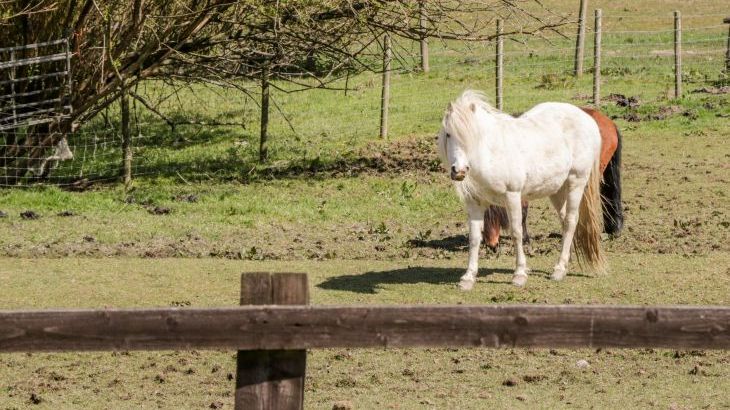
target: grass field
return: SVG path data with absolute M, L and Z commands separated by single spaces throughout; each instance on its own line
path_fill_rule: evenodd
M 561 284 L 548 280 L 546 272 L 537 271 L 525 289 L 515 289 L 510 283 L 511 256 L 491 260 L 471 293 L 462 293 L 454 285 L 463 270 L 463 261 L 276 261 L 223 261 L 212 259 L 79 259 L 2 259 L 3 308 L 84 307 L 216 306 L 236 305 L 240 271 L 304 271 L 310 274 L 312 304 L 385 303 L 529 303 L 703 304 L 728 305 L 730 281 L 730 254 L 716 253 L 690 259 L 679 255 L 610 254 L 614 272 L 604 278 L 571 275 Z M 540 408 L 577 407 L 610 408 L 619 405 L 630 408 L 725 408 L 730 405 L 726 392 L 730 387 L 730 358 L 725 352 L 657 350 L 579 350 L 397 349 L 393 350 L 335 349 L 309 352 L 305 407 L 328 409 L 337 401 L 349 401 L 356 408 Z M 40 401 L 38 408 L 106 408 L 112 403 L 114 408 L 208 408 L 212 403 L 230 409 L 236 356 L 231 352 L 124 352 L 72 354 L 13 354 L 0 356 L 0 408 L 25 408 L 33 397 Z M 541 256 L 530 259 L 535 266 L 550 267 L 554 257 Z M 577 368 L 577 360 L 588 360 L 590 368 Z
M 272 118 L 271 162 L 256 164 L 258 112 L 254 104 L 197 85 L 164 107 L 171 116 L 244 123 L 245 127 L 181 127 L 174 132 L 146 113 L 140 119 L 134 188 L 126 193 L 117 182 L 101 181 L 82 193 L 51 186 L 0 190 L 0 266 L 0 309 L 236 305 L 240 273 L 250 271 L 306 271 L 310 276 L 312 304 L 482 303 L 695 304 L 730 305 L 730 120 L 727 74 L 722 72 L 726 27 L 720 25 L 723 2 L 648 0 L 634 6 L 599 0 L 590 6 L 604 8 L 604 111 L 613 117 L 624 135 L 623 173 L 626 226 L 621 238 L 604 240 L 611 272 L 599 277 L 575 267 L 562 283 L 546 279 L 558 255 L 558 223 L 546 200 L 532 203 L 528 220 L 533 242 L 528 264 L 534 270 L 525 289 L 517 289 L 508 284 L 514 263 L 510 241 L 502 239 L 502 255 L 482 254 L 480 275 L 473 292 L 461 293 L 455 286 L 466 265 L 465 214 L 436 158 L 434 140 L 444 105 L 465 88 L 492 89 L 492 45 L 470 47 L 432 42 L 432 73 L 400 69 L 394 74 L 390 140 L 378 140 L 379 75 L 366 74 L 350 79 L 348 93 L 320 90 L 304 93 L 273 92 L 293 131 L 277 109 Z M 730 354 L 716 351 L 632 350 L 343 349 L 309 351 L 305 407 L 330 410 L 335 402 L 348 401 L 355 409 L 486 408 L 625 408 L 730 409 Z M 0 409 L 49 408 L 232 408 L 234 351 L 0 355 Z M 571 40 L 555 39 L 548 42 L 507 43 L 505 109 L 517 113 L 544 99 L 590 104 L 591 74 L 573 80 Z M 685 97 L 672 100 L 672 75 L 671 12 L 675 7 L 685 13 Z M 98 145 L 99 151 L 83 151 L 87 162 L 61 165 L 59 173 L 116 176 L 117 148 Z M 638 98 L 638 106 L 620 107 L 610 93 Z M 542 1 L 561 12 L 573 12 L 573 2 Z M 83 135 L 104 138 L 101 119 Z M 148 83 L 148 96 L 165 90 Z M 576 367 L 577 360 L 588 360 L 588 368 Z

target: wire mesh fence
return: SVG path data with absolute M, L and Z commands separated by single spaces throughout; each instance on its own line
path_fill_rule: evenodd
M 275 81 L 271 90 L 269 163 L 257 163 L 260 109 L 256 102 L 239 93 L 192 84 L 178 93 L 170 93 L 168 85 L 150 80 L 137 92 L 149 96 L 169 119 L 180 119 L 181 126 L 173 126 L 133 103 L 133 177 L 138 178 L 169 178 L 184 182 L 212 180 L 235 180 L 244 181 L 289 169 L 293 172 L 343 162 L 356 157 L 368 144 L 379 140 L 381 101 L 381 73 L 366 73 L 332 82 L 337 91 L 320 89 L 298 92 L 285 81 Z M 434 136 L 446 104 L 465 88 L 482 89 L 493 101 L 496 70 L 495 44 L 429 40 L 429 73 L 421 72 L 421 44 L 417 41 L 393 39 L 389 117 L 389 137 Z M 601 92 L 604 110 L 611 111 L 619 96 L 649 104 L 672 104 L 674 88 L 674 31 L 672 13 L 657 15 L 603 15 L 602 41 Z M 0 186 L 28 186 L 39 183 L 73 187 L 92 182 L 118 182 L 122 164 L 121 138 L 118 115 L 113 108 L 64 140 L 68 147 L 25 146 L 25 153 L 34 148 L 47 150 L 39 161 L 15 157 L 14 142 L 21 139 L 17 133 L 0 133 Z M 503 78 L 504 111 L 517 114 L 542 101 L 563 101 L 584 106 L 592 103 L 593 28 L 588 17 L 583 64 L 585 76 L 574 76 L 576 37 L 555 35 L 542 38 L 532 37 L 505 39 Z M 685 100 L 713 98 L 727 102 L 728 73 L 725 68 L 728 33 L 721 14 L 690 14 L 682 16 L 682 77 Z M 246 84 L 255 95 L 258 84 Z

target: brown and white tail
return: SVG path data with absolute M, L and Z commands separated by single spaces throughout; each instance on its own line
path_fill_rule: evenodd
M 584 265 L 598 273 L 605 273 L 606 269 L 606 261 L 601 248 L 601 234 L 603 230 L 602 223 L 603 221 L 600 189 L 601 177 L 601 173 L 599 169 L 599 162 L 597 158 L 594 164 L 580 204 L 578 221 L 574 238 L 574 247 L 578 261 L 582 265 Z

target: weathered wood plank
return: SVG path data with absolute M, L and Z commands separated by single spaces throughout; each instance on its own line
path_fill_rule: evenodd
M 350 347 L 471 346 L 498 347 L 646 347 L 730 349 L 730 307 L 646 306 L 512 305 L 458 306 L 396 305 L 392 306 L 249 306 L 209 309 L 180 309 L 174 308 L 131 310 L 0 311 L 0 352 L 188 349 L 235 349 L 239 350 Z
M 240 350 L 237 355 L 237 368 L 235 402 L 235 409 L 271 410 L 275 409 L 290 410 L 299 410 L 303 408 L 304 381 L 306 369 L 306 350 L 264 350 L 260 347 L 256 350 Z M 306 305 L 309 301 L 307 275 L 299 273 L 254 273 L 252 274 L 243 274 L 241 280 L 241 305 L 274 304 L 283 306 L 288 305 Z

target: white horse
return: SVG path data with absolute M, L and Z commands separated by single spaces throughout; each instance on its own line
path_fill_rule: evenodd
M 601 139 L 598 126 L 590 116 L 577 107 L 563 103 L 542 103 L 516 118 L 490 106 L 479 92 L 468 90 L 449 105 L 443 119 L 438 141 L 439 154 L 444 164 L 449 170 L 457 192 L 465 204 L 469 221 L 469 246 L 468 267 L 460 282 L 461 289 L 470 291 L 476 279 L 485 208 L 492 204 L 506 207 L 516 251 L 516 266 L 512 283 L 517 286 L 525 286 L 528 270 L 522 242 L 521 201 L 548 197 L 557 211 L 562 225 L 562 251 L 551 277 L 559 281 L 566 275 L 571 245 L 575 234 L 576 254 L 595 270 L 603 272 L 605 264 L 600 246 L 601 216 L 599 187 L 600 181 L 599 162 Z

